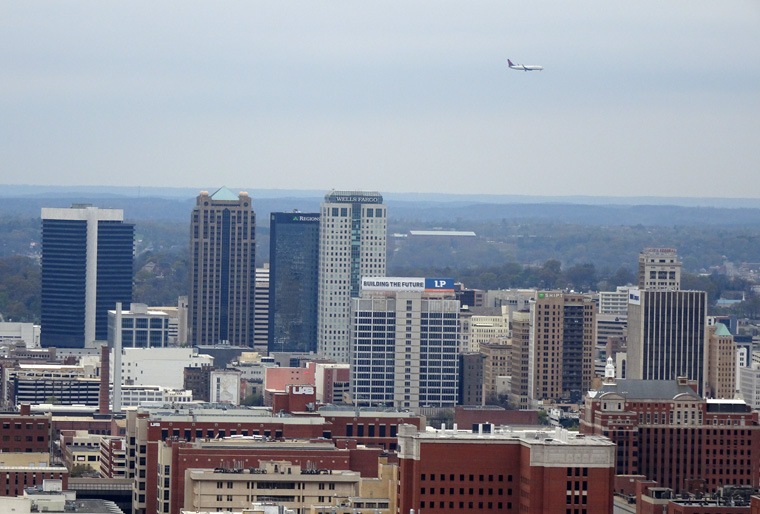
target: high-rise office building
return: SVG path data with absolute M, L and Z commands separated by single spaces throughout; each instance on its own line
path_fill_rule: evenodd
M 190 288 L 189 305 L 190 341 L 194 346 L 211 345 L 226 342 L 234 346 L 252 346 L 254 339 L 255 250 L 255 216 L 248 193 L 242 192 L 237 196 L 224 187 L 211 194 L 203 190 L 198 197 L 191 216 Z
M 42 208 L 42 251 L 41 346 L 48 347 L 80 348 L 97 341 L 106 341 L 108 336 L 108 309 L 115 309 L 116 301 L 128 307 L 132 299 L 132 288 L 134 253 L 134 225 L 123 222 L 123 210 L 101 209 L 90 205 L 76 204 L 69 208 Z
M 707 390 L 710 397 L 721 399 L 733 399 L 737 390 L 736 383 L 737 372 L 736 367 L 736 353 L 737 347 L 733 337 L 725 325 L 720 323 L 707 327 L 708 335 L 708 343 Z
M 351 389 L 353 401 L 358 404 L 388 404 L 402 409 L 426 406 L 451 407 L 456 406 L 458 393 L 458 340 L 460 303 L 453 295 L 453 279 L 395 278 L 364 278 L 360 296 L 351 300 Z
M 255 272 L 255 294 L 254 317 L 254 346 L 262 351 L 266 351 L 268 347 L 269 321 L 270 315 L 270 270 L 267 266 L 263 268 L 257 268 Z
M 317 300 L 319 261 L 319 213 L 291 213 L 273 212 L 270 216 L 270 244 L 269 351 L 286 352 L 317 352 Z
M 674 248 L 646 248 L 639 256 L 639 289 L 629 289 L 627 353 L 627 376 L 631 379 L 658 380 L 673 380 L 684 377 L 697 382 L 699 395 L 706 394 L 708 355 L 707 311 L 707 293 L 702 291 L 686 291 L 680 289 L 681 263 Z
M 639 289 L 656 290 L 662 291 L 671 290 L 680 290 L 681 264 L 678 260 L 676 249 L 668 248 L 645 248 L 639 256 Z
M 510 360 L 511 364 L 512 380 L 510 385 L 509 402 L 511 408 L 525 410 L 530 408 L 529 401 L 529 388 L 528 384 L 529 380 L 530 346 L 530 311 L 518 311 L 513 313 L 512 318 L 513 328 Z
M 707 377 L 707 332 L 706 328 L 707 294 L 702 291 L 658 290 L 639 290 L 634 289 L 630 291 L 627 346 L 628 377 L 632 379 L 659 380 L 675 380 L 681 376 L 697 382 L 700 394 L 704 394 Z
M 532 401 L 564 399 L 578 402 L 590 386 L 594 371 L 593 355 L 596 325 L 595 319 L 596 308 L 592 298 L 587 295 L 558 292 L 539 291 L 535 300 L 530 301 L 530 341 L 528 374 L 529 397 Z
M 317 338 L 319 355 L 346 364 L 349 358 L 350 301 L 359 295 L 361 276 L 383 277 L 386 273 L 386 234 L 387 230 L 386 209 L 381 194 L 374 192 L 348 191 L 332 191 L 325 195 L 321 208 L 319 249 L 318 326 Z

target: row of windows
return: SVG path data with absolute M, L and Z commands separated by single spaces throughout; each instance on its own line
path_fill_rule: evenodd
M 432 474 L 428 475 L 423 473 L 420 477 L 420 481 L 426 481 L 427 477 L 431 481 L 436 481 L 436 476 L 440 476 L 439 481 L 446 481 L 447 474 L 439 474 L 441 475 Z M 491 474 L 487 475 L 487 482 L 493 482 L 495 477 L 498 482 L 504 482 L 504 475 L 494 475 Z M 467 475 L 463 474 L 458 475 L 460 483 L 466 481 L 464 477 L 469 477 L 468 481 L 471 482 L 475 481 L 476 475 L 472 474 Z M 486 481 L 486 475 L 481 474 L 477 475 L 479 483 Z M 448 474 L 448 481 L 456 481 L 456 474 Z M 513 475 L 507 475 L 507 482 L 513 482 Z
M 35 427 L 33 423 L 24 423 L 26 424 L 18 423 L 14 423 L 13 426 L 16 430 L 22 429 L 22 425 L 24 425 L 26 430 L 31 430 Z M 37 423 L 36 426 L 38 430 L 46 430 L 47 427 L 45 423 Z M 3 430 L 7 430 L 11 428 L 11 422 L 3 422 Z
M 494 502 L 477 502 L 477 508 L 475 502 L 471 501 L 467 503 L 467 509 L 476 509 L 474 508 L 482 509 L 486 508 L 490 510 L 494 508 Z M 428 502 L 429 508 L 434 509 L 437 502 L 431 501 Z M 446 508 L 446 502 L 442 501 L 438 502 L 440 509 Z M 503 502 L 497 502 L 496 504 L 498 510 L 503 510 Z M 448 508 L 453 509 L 455 502 L 449 500 L 448 504 Z M 459 509 L 465 509 L 465 502 L 461 501 L 459 503 Z M 420 501 L 420 508 L 426 508 L 426 502 L 424 501 Z M 512 510 L 512 503 L 507 501 L 507 509 Z

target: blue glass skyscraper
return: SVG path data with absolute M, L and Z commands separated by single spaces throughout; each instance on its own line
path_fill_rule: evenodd
M 317 348 L 317 314 L 319 239 L 319 213 L 275 212 L 270 214 L 270 248 L 269 351 L 315 352 Z
M 41 309 L 41 345 L 45 347 L 80 348 L 95 341 L 107 341 L 107 311 L 115 308 L 116 301 L 128 307 L 132 300 L 134 252 L 134 225 L 123 222 L 123 210 L 101 209 L 88 205 L 77 204 L 68 209 L 42 208 L 42 282 Z

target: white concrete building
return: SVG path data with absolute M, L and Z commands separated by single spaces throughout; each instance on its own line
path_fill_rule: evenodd
M 502 315 L 472 315 L 469 321 L 469 339 L 470 351 L 474 352 L 478 352 L 482 343 L 507 341 L 510 334 L 508 309 L 504 306 Z
M 456 405 L 458 394 L 458 354 L 460 302 L 453 296 L 453 280 L 448 279 L 385 278 L 363 278 L 361 296 L 351 300 L 351 388 L 353 401 L 360 404 L 386 404 L 401 408 L 413 408 L 426 406 L 447 407 Z M 450 283 L 451 291 L 444 287 L 435 293 L 425 284 L 429 281 Z
M 167 347 L 169 342 L 169 335 L 170 315 L 165 311 L 149 309 L 146 304 L 132 303 L 130 309 L 121 311 L 122 320 L 121 324 L 122 348 L 160 348 Z M 116 335 L 115 319 L 116 315 L 116 310 L 108 310 L 108 345 L 113 348 Z
M 0 345 L 13 344 L 20 342 L 24 342 L 27 348 L 40 348 L 40 326 L 32 323 L 0 322 Z
M 386 238 L 387 228 L 386 207 L 383 203 L 383 198 L 378 192 L 334 191 L 327 193 L 321 207 L 318 294 L 317 348 L 320 356 L 342 363 L 349 363 L 349 336 L 351 299 L 359 296 L 361 276 L 383 277 L 386 273 Z
M 503 290 L 490 290 L 486 292 L 486 307 L 506 307 L 510 322 L 512 319 L 512 313 L 520 311 L 527 311 L 530 307 L 530 300 L 535 299 L 537 292 L 535 289 L 507 289 Z
M 187 322 L 188 310 L 188 296 L 178 296 L 178 306 L 161 306 L 147 307 L 151 311 L 160 311 L 165 313 L 169 316 L 168 343 L 169 346 L 186 346 L 188 334 Z
M 760 409 L 760 364 L 753 363 L 751 367 L 743 367 L 738 369 L 739 384 L 739 390 L 744 401 L 754 410 Z
M 121 401 L 122 407 L 136 407 L 148 403 L 159 403 L 163 404 L 172 403 L 187 403 L 193 401 L 192 391 L 189 390 L 175 389 L 152 385 L 123 385 L 121 391 Z
M 269 318 L 270 273 L 268 265 L 263 268 L 256 268 L 255 275 L 254 306 L 254 347 L 259 348 L 264 350 L 268 348 Z
M 599 292 L 599 314 L 610 315 L 626 316 L 628 310 L 629 290 L 629 286 L 618 286 L 615 291 L 605 291 Z
M 210 372 L 210 379 L 209 398 L 212 403 L 229 403 L 235 405 L 240 405 L 241 377 L 240 372 L 229 370 L 215 370 Z
M 264 382 L 266 368 L 277 367 L 274 357 L 270 356 L 264 356 L 257 352 L 243 352 L 239 357 L 228 366 L 240 372 L 241 379 L 250 382 Z
M 214 359 L 210 355 L 198 354 L 193 348 L 123 348 L 121 360 L 122 378 L 122 385 L 156 385 L 176 389 L 182 389 L 184 380 L 183 371 L 185 367 L 200 367 L 204 365 L 213 365 Z M 113 367 L 114 360 L 113 351 L 111 351 L 111 377 L 115 377 Z

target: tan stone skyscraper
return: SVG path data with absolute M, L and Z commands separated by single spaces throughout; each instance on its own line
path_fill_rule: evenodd
M 594 372 L 593 353 L 596 325 L 595 321 L 596 307 L 591 297 L 586 295 L 565 293 L 560 291 L 538 291 L 536 299 L 530 304 L 529 397 L 531 401 L 563 399 L 573 401 L 580 401 L 581 396 L 589 389 Z
M 721 399 L 733 399 L 736 392 L 736 344 L 733 337 L 725 325 L 721 323 L 708 327 L 708 365 L 707 376 L 708 388 L 707 392 L 711 397 Z
M 211 195 L 206 191 L 201 191 L 191 217 L 190 276 L 189 312 L 190 342 L 194 345 L 211 345 L 225 341 L 234 346 L 253 346 L 254 337 L 255 229 L 255 217 L 249 195 L 243 191 L 236 196 L 224 186 Z
M 383 203 L 383 196 L 376 192 L 348 191 L 332 191 L 325 195 L 320 214 L 317 342 L 319 355 L 343 363 L 349 363 L 350 300 L 359 296 L 361 276 L 383 277 L 386 273 L 386 234 L 387 228 L 386 207 Z
M 639 256 L 639 289 L 646 289 L 652 291 L 657 291 L 680 290 L 681 269 L 682 263 L 678 261 L 677 253 L 675 249 L 669 248 L 645 248 Z

